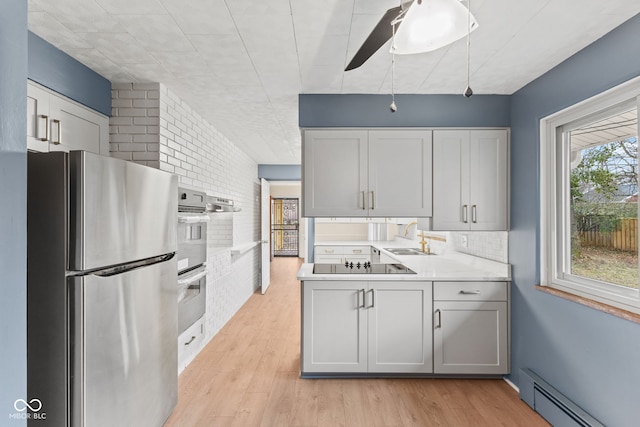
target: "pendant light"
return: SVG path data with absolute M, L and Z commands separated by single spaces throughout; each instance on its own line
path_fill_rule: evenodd
M 471 0 L 468 0 L 467 19 L 468 19 L 467 46 L 467 86 L 464 92 L 463 91 L 463 96 L 467 98 L 471 97 L 473 95 L 473 91 L 470 86 L 470 35 L 472 30 L 471 27 L 471 14 L 470 10 L 471 6 Z
M 478 27 L 478 23 L 468 9 L 463 6 L 459 0 L 414 0 L 404 16 L 398 19 L 403 23 L 397 29 L 392 47 L 393 53 L 398 54 L 412 54 L 432 51 L 452 43 L 462 38 Z

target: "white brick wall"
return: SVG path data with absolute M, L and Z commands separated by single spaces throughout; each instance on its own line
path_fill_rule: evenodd
M 257 164 L 165 86 L 161 84 L 113 83 L 112 87 L 113 107 L 111 122 L 111 155 L 164 170 L 178 175 L 180 185 L 201 189 L 212 195 L 233 199 L 241 211 L 234 213 L 211 214 L 211 220 L 208 229 L 208 254 L 207 258 L 208 282 L 204 346 L 240 308 L 258 287 L 260 258 L 259 246 L 242 255 L 231 256 L 230 247 L 260 240 L 260 185 L 257 175 Z
M 159 155 L 159 93 L 160 85 L 156 83 L 112 83 L 112 116 L 110 120 L 110 146 L 111 156 L 157 168 L 160 168 Z

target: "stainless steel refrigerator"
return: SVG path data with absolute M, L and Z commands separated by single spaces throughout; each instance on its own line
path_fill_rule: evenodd
M 27 401 L 38 399 L 42 404 L 37 413 L 32 411 L 30 426 L 110 426 L 161 426 L 177 403 L 177 303 L 176 270 L 177 177 L 159 170 L 82 151 L 66 153 L 28 153 L 28 374 Z

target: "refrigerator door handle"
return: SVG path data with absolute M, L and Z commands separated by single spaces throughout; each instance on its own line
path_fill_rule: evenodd
M 172 253 L 145 259 L 121 265 L 85 272 L 87 274 L 91 274 L 102 277 L 107 277 L 125 273 L 136 269 L 164 262 L 170 260 L 175 256 L 175 252 Z

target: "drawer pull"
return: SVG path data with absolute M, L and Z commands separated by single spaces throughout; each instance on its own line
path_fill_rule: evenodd
M 187 346 L 190 345 L 196 338 L 196 336 L 192 336 L 190 340 L 183 345 Z
M 358 249 L 355 249 L 351 251 L 354 253 L 358 253 L 358 254 L 362 253 L 362 250 Z
M 481 294 L 481 291 L 479 290 L 470 291 L 464 290 L 460 290 L 459 294 L 466 295 L 477 295 Z
M 335 252 L 334 251 L 333 249 L 325 249 L 325 253 L 331 254 Z

